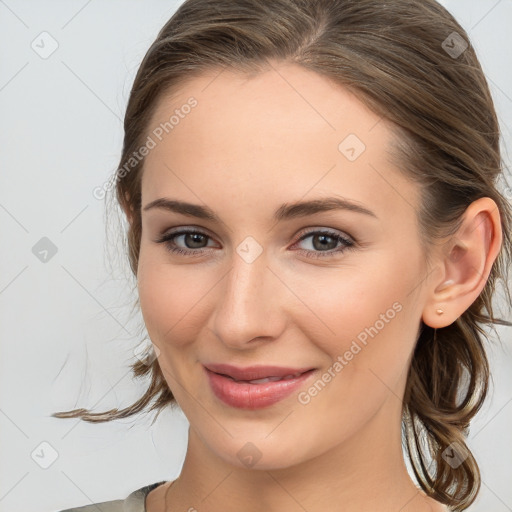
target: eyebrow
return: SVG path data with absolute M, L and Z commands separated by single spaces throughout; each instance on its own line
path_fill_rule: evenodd
M 378 218 L 374 212 L 356 203 L 344 198 L 327 197 L 325 198 L 282 204 L 274 213 L 273 219 L 277 222 L 303 217 L 321 212 L 337 210 L 345 210 L 362 214 L 376 218 Z M 167 198 L 159 198 L 149 203 L 143 207 L 143 211 L 147 211 L 156 208 L 181 214 L 192 217 L 209 220 L 215 222 L 221 222 L 221 219 L 209 207 L 176 200 Z

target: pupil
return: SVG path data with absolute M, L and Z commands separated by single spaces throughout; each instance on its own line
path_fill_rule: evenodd
M 197 242 L 201 243 L 201 238 L 204 238 L 203 235 L 199 234 L 195 233 L 197 234 L 189 234 L 189 235 L 193 240 L 192 245 L 194 248 L 194 244 Z
M 332 237 L 328 235 L 318 235 L 316 236 L 315 236 L 313 240 L 314 240 L 313 244 L 316 250 L 317 249 L 326 249 L 326 243 L 328 247 L 329 243 L 328 241 L 329 239 L 334 243 L 334 247 L 330 247 L 335 249 L 336 244 L 336 240 Z M 319 244 L 315 244 L 315 239 L 316 240 L 319 239 L 323 242 Z

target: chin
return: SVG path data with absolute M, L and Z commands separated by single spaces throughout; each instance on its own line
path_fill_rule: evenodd
M 284 469 L 301 463 L 315 456 L 313 454 L 309 455 L 305 452 L 297 452 L 297 446 L 303 443 L 298 443 L 289 437 L 285 438 L 275 437 L 271 440 L 260 433 L 254 436 L 247 434 L 237 437 L 229 438 L 225 443 L 210 445 L 210 449 L 218 457 L 231 466 L 234 466 L 241 469 L 254 470 L 275 470 Z

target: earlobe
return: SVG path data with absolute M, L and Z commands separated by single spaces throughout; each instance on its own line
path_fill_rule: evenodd
M 127 220 L 130 225 L 132 225 L 133 219 L 133 213 L 130 201 L 130 196 L 128 192 L 125 192 L 125 202 L 123 206 L 123 210 L 126 216 Z
M 499 253 L 502 241 L 502 232 L 499 211 L 496 204 L 492 199 L 485 197 L 473 202 L 466 210 L 461 224 L 457 232 L 446 241 L 439 265 L 442 269 L 441 278 L 431 282 L 431 289 L 430 296 L 425 305 L 422 317 L 424 323 L 434 328 L 446 327 L 452 323 L 467 310 L 480 294 L 486 283 L 494 262 Z
M 131 210 L 126 210 L 128 211 L 125 211 L 126 216 L 129 224 L 130 224 L 130 227 L 133 223 L 133 215 Z
M 131 210 L 124 207 L 123 206 L 123 211 L 127 221 L 130 226 L 132 225 L 133 219 L 132 213 Z

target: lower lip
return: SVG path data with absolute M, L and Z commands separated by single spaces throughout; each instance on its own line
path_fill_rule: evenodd
M 233 407 L 252 410 L 267 407 L 280 401 L 299 389 L 313 374 L 314 370 L 307 371 L 299 376 L 288 380 L 277 381 L 258 384 L 253 384 L 241 381 L 236 381 L 223 375 L 217 374 L 205 368 L 206 372 L 208 376 L 211 388 L 215 396 L 228 405 Z

